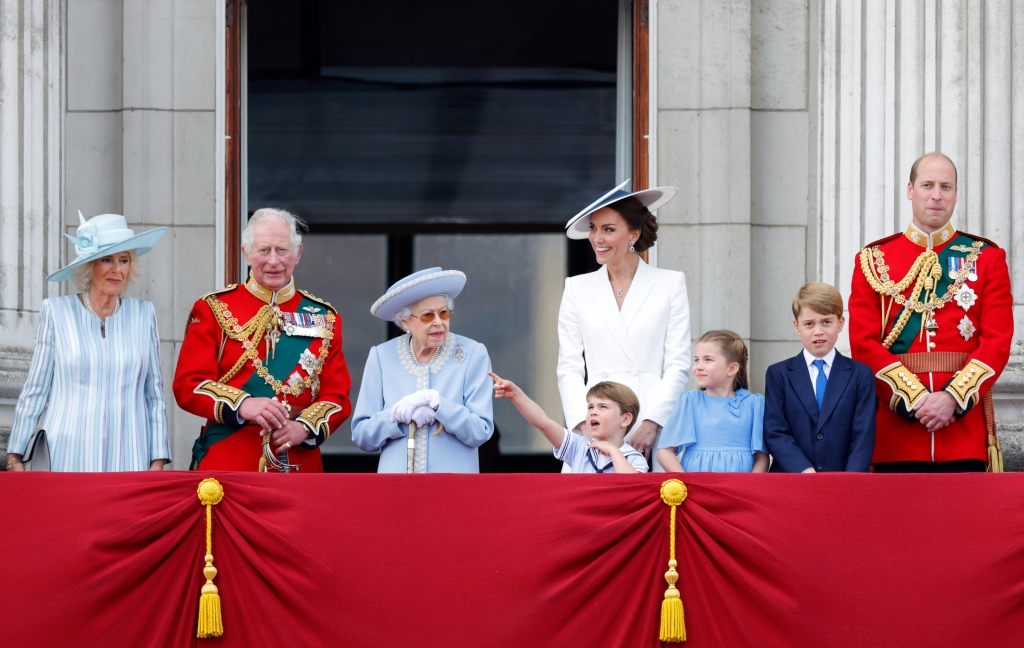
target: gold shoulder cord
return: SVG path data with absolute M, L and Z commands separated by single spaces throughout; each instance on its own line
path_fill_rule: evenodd
M 262 337 L 267 325 L 273 316 L 273 309 L 268 305 L 262 306 L 254 317 L 243 326 L 239 325 L 237 319 L 233 317 L 226 304 L 214 295 L 206 298 L 221 328 L 229 338 L 241 342 L 249 349 L 246 343 L 251 336 L 251 348 L 255 349 Z M 226 385 L 241 369 L 249 358 L 247 353 L 243 353 L 233 367 L 217 381 Z
M 332 326 L 325 334 L 318 355 L 319 363 L 313 373 L 304 377 L 301 384 L 287 385 L 273 377 L 258 356 L 258 345 L 270 321 L 274 316 L 274 309 L 268 305 L 262 306 L 255 316 L 243 326 L 239 325 L 237 319 L 233 317 L 225 303 L 215 296 L 210 296 L 206 300 L 210 305 L 219 324 L 227 336 L 242 343 L 244 352 L 228 372 L 217 380 L 224 385 L 239 372 L 247 360 L 251 360 L 259 376 L 265 380 L 277 394 L 289 394 L 297 396 L 307 389 L 320 374 L 329 351 L 333 333 L 333 324 L 336 320 L 335 313 L 327 313 L 326 319 Z
M 888 274 L 889 266 L 885 265 L 884 254 L 879 246 L 862 249 L 860 256 L 862 273 L 872 289 L 882 296 L 883 302 L 886 296 L 904 308 L 892 330 L 881 342 L 887 350 L 901 334 L 912 314 L 922 314 L 924 321 L 935 311 L 953 299 L 974 267 L 984 242 L 975 241 L 963 267 L 959 271 L 957 277 L 950 285 L 946 293 L 941 298 L 933 291 L 942 273 L 942 267 L 934 250 L 927 250 L 919 256 L 905 277 L 898 283 L 892 281 Z M 902 294 L 913 282 L 914 286 L 909 299 Z M 925 298 L 918 302 L 922 289 L 925 293 Z

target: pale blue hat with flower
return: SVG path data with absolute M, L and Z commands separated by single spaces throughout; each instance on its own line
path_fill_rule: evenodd
M 120 252 L 134 250 L 137 256 L 144 255 L 152 249 L 167 231 L 167 227 L 159 227 L 136 235 L 134 231 L 128 228 L 126 218 L 116 214 L 102 214 L 86 220 L 79 210 L 80 224 L 77 229 L 75 237 L 65 234 L 67 238 L 75 244 L 77 258 L 68 265 L 47 276 L 47 281 L 58 282 L 73 278 L 75 268 L 94 260 Z

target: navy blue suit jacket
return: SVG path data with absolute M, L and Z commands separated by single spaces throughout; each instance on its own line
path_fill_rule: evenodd
M 764 419 L 764 436 L 767 448 L 774 460 L 770 471 L 799 473 L 811 466 L 817 471 L 869 471 L 874 447 L 877 402 L 874 376 L 868 366 L 844 356 L 837 351 L 828 378 L 824 400 L 820 413 L 802 350 L 796 357 L 769 366 L 766 377 L 766 401 Z

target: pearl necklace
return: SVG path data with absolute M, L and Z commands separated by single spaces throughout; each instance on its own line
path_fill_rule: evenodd
M 412 336 L 410 334 L 409 347 L 410 354 L 412 358 L 418 362 L 418 356 L 414 349 L 413 340 Z M 444 345 L 442 347 L 438 347 L 433 355 L 429 361 L 424 364 L 429 365 L 432 364 L 437 358 L 441 351 Z M 418 363 L 423 364 L 425 363 Z
M 400 361 L 408 373 L 417 378 L 417 390 L 427 389 L 429 382 L 429 374 L 437 374 L 446 363 L 455 345 L 453 335 L 449 332 L 442 346 L 437 350 L 428 364 L 421 364 L 415 355 L 412 343 L 412 335 L 407 333 L 401 338 L 396 346 Z
M 105 333 L 105 318 L 100 318 L 92 306 L 89 297 L 89 292 L 85 291 L 82 295 L 85 308 L 93 316 L 100 320 L 101 333 Z M 114 309 L 110 316 L 112 316 L 117 313 L 121 305 L 121 301 L 119 297 L 115 297 L 116 300 Z

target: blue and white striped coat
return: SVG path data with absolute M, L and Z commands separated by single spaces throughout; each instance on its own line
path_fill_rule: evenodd
M 45 406 L 46 412 L 41 428 L 46 431 L 53 471 L 116 471 L 147 470 L 152 460 L 171 458 L 159 355 L 159 339 L 155 310 L 151 302 L 123 297 L 120 309 L 106 320 L 106 337 L 101 336 L 99 320 L 88 312 L 76 295 L 43 300 L 36 344 L 28 377 L 16 407 L 8 453 L 24 454 Z

